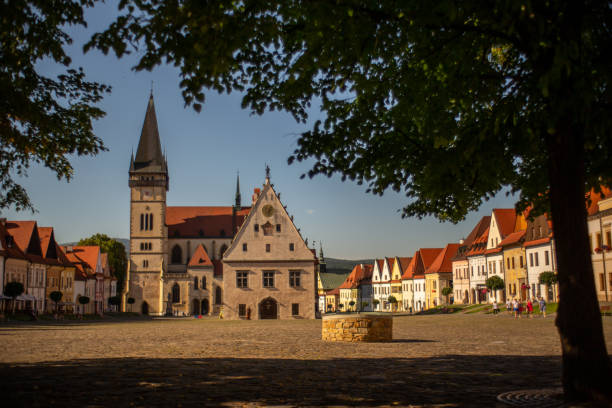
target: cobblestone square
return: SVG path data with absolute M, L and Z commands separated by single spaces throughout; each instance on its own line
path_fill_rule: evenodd
M 4 406 L 271 406 L 497 406 L 496 395 L 506 391 L 560 386 L 560 345 L 553 317 L 516 320 L 507 315 L 457 315 L 395 316 L 392 343 L 334 343 L 321 341 L 321 320 L 261 321 L 227 321 L 207 319 L 186 319 L 5 324 L 0 325 L 0 385 Z M 612 318 L 603 317 L 608 350 L 612 349 Z

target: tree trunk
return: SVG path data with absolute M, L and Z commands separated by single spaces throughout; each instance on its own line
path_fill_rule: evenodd
M 547 138 L 549 158 L 549 172 L 551 208 L 557 252 L 558 277 L 559 287 L 559 304 L 556 322 L 560 336 L 562 348 L 562 382 L 566 400 L 591 400 L 608 401 L 612 400 L 612 370 L 604 340 L 601 316 L 596 295 L 588 238 L 585 201 L 584 156 L 582 131 L 567 125 L 557 127 L 557 132 Z

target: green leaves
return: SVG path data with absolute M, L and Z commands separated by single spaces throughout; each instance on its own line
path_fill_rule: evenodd
M 443 220 L 458 222 L 505 186 L 520 194 L 520 207 L 532 203 L 545 212 L 548 191 L 546 141 L 548 127 L 554 130 L 569 110 L 585 138 L 589 186 L 611 177 L 609 164 L 611 132 L 609 74 L 611 41 L 606 29 L 611 24 L 611 12 L 606 5 L 589 4 L 581 14 L 569 12 L 564 3 L 551 2 L 521 4 L 510 0 L 484 6 L 481 2 L 424 1 L 394 2 L 351 1 L 347 2 L 309 1 L 270 2 L 261 0 L 223 1 L 205 3 L 126 0 L 124 12 L 106 31 L 95 35 L 87 46 L 121 55 L 137 45 L 144 53 L 135 70 L 150 69 L 166 62 L 180 67 L 185 103 L 201 110 L 205 91 L 228 92 L 235 89 L 244 92 L 242 106 L 256 113 L 279 109 L 290 112 L 298 122 L 306 122 L 313 102 L 319 103 L 324 118 L 300 136 L 289 162 L 313 160 L 308 176 L 335 174 L 368 186 L 368 191 L 379 195 L 390 189 L 406 194 L 408 202 L 402 215 L 421 217 L 432 214 Z M 570 84 L 576 97 L 562 97 Z M 569 37 L 576 30 L 582 30 L 578 36 Z M 576 83 L 567 83 L 568 74 Z
M 67 25 L 86 25 L 83 16 L 83 7 L 90 7 L 96 2 L 83 0 L 79 1 L 62 0 L 53 2 L 11 2 L 0 5 L 2 28 L 0 37 L 0 208 L 15 206 L 16 210 L 35 209 L 25 190 L 13 180 L 14 175 L 24 176 L 32 162 L 41 163 L 56 173 L 58 179 L 70 179 L 74 172 L 67 157 L 71 154 L 94 155 L 105 149 L 102 141 L 92 131 L 92 121 L 103 116 L 104 112 L 95 106 L 111 88 L 94 82 L 88 82 L 82 69 L 67 68 L 65 72 L 54 78 L 39 75 L 35 65 L 44 57 L 69 68 L 71 61 L 63 47 L 73 41 L 63 29 Z

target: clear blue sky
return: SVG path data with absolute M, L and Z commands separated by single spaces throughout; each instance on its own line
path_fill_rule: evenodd
M 273 112 L 258 116 L 241 109 L 241 94 L 222 95 L 209 92 L 201 114 L 185 107 L 180 93 L 178 70 L 165 66 L 150 72 L 135 73 L 131 68 L 136 60 L 134 56 L 121 59 L 95 52 L 82 55 L 81 48 L 91 33 L 104 28 L 114 15 L 114 5 L 105 4 L 87 12 L 88 29 L 70 29 L 75 44 L 70 50 L 74 66 L 83 66 L 89 79 L 112 85 L 113 90 L 100 105 L 107 113 L 106 117 L 94 123 L 94 129 L 109 150 L 94 157 L 73 157 L 75 175 L 72 182 L 58 181 L 54 174 L 44 167 L 33 166 L 23 183 L 39 213 L 3 211 L 2 216 L 11 219 L 36 219 L 41 226 L 54 226 L 58 242 L 74 241 L 98 232 L 129 239 L 129 205 L 128 170 L 131 151 L 137 147 L 152 80 L 161 142 L 167 151 L 170 176 L 169 205 L 232 205 L 234 196 L 236 172 L 240 172 L 243 205 L 249 205 L 253 187 L 258 187 L 264 182 L 264 167 L 267 162 L 271 168 L 271 178 L 298 227 L 309 241 L 322 241 L 326 256 L 351 259 L 391 256 L 409 256 L 420 247 L 438 247 L 466 236 L 481 216 L 490 214 L 492 208 L 513 207 L 513 200 L 501 193 L 459 224 L 441 223 L 434 219 L 402 219 L 398 211 L 407 203 L 405 196 L 389 191 L 382 197 L 366 194 L 365 187 L 334 178 L 318 177 L 300 180 L 299 176 L 309 168 L 308 164 L 287 165 L 287 157 L 295 150 L 297 137 L 308 125 L 297 124 L 287 113 Z M 44 63 L 39 66 L 43 74 L 57 73 L 57 67 Z M 316 108 L 310 120 L 318 118 Z

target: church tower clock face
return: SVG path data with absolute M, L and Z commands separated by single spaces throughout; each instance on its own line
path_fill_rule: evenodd
M 262 214 L 267 217 L 271 217 L 274 213 L 274 211 L 275 211 L 273 206 L 268 204 L 268 205 L 263 206 L 262 210 Z

